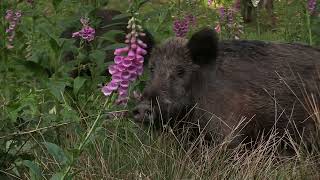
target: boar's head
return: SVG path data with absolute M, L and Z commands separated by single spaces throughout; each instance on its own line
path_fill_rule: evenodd
M 189 41 L 187 39 L 179 38 L 172 38 L 166 41 L 154 49 L 151 54 L 149 61 L 149 69 L 151 73 L 150 79 L 143 92 L 141 102 L 133 109 L 133 116 L 137 122 L 144 122 L 158 124 L 158 125 L 165 124 L 172 120 L 173 121 L 179 116 L 183 115 L 194 105 L 193 96 L 191 90 L 193 83 L 192 79 L 195 74 L 200 71 L 202 66 L 207 66 L 215 61 L 217 54 L 218 39 L 215 32 L 210 29 L 206 28 L 194 34 Z

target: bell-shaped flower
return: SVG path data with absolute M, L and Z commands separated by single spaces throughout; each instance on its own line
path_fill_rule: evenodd
M 128 23 L 128 28 L 132 30 L 126 36 L 125 44 L 126 42 L 127 46 L 125 47 L 116 49 L 114 52 L 115 57 L 114 58 L 115 63 L 109 66 L 109 72 L 112 76 L 111 82 L 107 83 L 102 89 L 103 94 L 107 96 L 111 95 L 113 91 L 117 91 L 119 95 L 116 103 L 126 103 L 128 99 L 128 89 L 131 83 L 137 79 L 138 75 L 142 75 L 143 71 L 143 66 L 144 58 L 143 56 L 147 54 L 146 50 L 147 46 L 140 38 L 140 36 L 144 36 L 145 34 L 141 32 L 141 26 L 137 26 L 136 23 L 137 23 L 135 18 L 131 18 Z

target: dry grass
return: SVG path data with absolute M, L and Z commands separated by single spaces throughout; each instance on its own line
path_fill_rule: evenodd
M 278 152 L 281 140 L 274 134 L 270 136 L 267 140 L 257 142 L 255 149 L 247 149 L 243 144 L 232 150 L 225 148 L 228 144 L 228 139 L 224 142 L 216 146 L 207 146 L 200 137 L 193 145 L 185 147 L 182 142 L 177 142 L 177 138 L 170 131 L 165 133 L 153 132 L 143 129 L 131 123 L 127 124 L 127 119 L 117 119 L 115 127 L 110 128 L 106 127 L 99 136 L 81 156 L 73 169 L 73 172 L 78 172 L 75 179 L 319 179 L 320 177 L 320 152 L 318 148 L 311 152 L 293 143 L 291 145 L 295 149 L 294 153 L 287 156 Z M 48 155 L 42 163 L 48 167 L 53 162 Z M 49 168 L 48 171 L 57 171 Z
M 275 131 L 269 137 L 255 143 L 254 148 L 248 149 L 248 146 L 240 145 L 233 149 L 226 148 L 233 137 L 226 137 L 224 141 L 214 146 L 208 146 L 200 136 L 194 143 L 187 145 L 180 141 L 170 129 L 165 132 L 152 131 L 152 128 L 142 128 L 138 125 L 125 119 L 115 119 L 111 122 L 105 122 L 95 134 L 95 138 L 87 145 L 85 150 L 72 168 L 72 172 L 76 172 L 74 179 L 320 179 L 320 137 L 318 133 L 314 135 L 312 148 L 308 147 L 303 144 L 297 145 L 288 133 L 280 138 Z M 36 154 L 37 162 L 43 167 L 43 171 L 48 173 L 44 175 L 48 177 L 62 169 L 54 159 L 43 148 L 40 153 Z M 300 101 L 306 103 L 305 106 L 315 121 L 318 130 L 320 127 L 319 107 L 314 95 L 306 96 Z M 66 141 L 69 147 L 79 142 L 79 138 L 76 134 L 66 130 Z M 284 139 L 293 150 L 287 155 L 283 149 L 282 143 Z M 24 177 L 28 177 L 27 173 Z
M 226 148 L 232 137 L 228 137 L 221 143 L 214 146 L 209 146 L 205 144 L 203 139 L 199 138 L 193 144 L 186 146 L 174 135 L 170 129 L 166 133 L 162 132 L 153 132 L 149 129 L 142 129 L 131 122 L 128 128 L 127 118 L 123 120 L 117 120 L 118 124 L 115 130 L 107 130 L 103 141 L 97 139 L 94 143 L 82 156 L 74 170 L 79 172 L 76 179 L 320 179 L 320 136 L 316 132 L 311 149 L 303 143 L 299 145 L 295 143 L 288 133 L 281 137 L 277 136 L 276 132 L 272 133 L 269 137 L 255 143 L 255 149 L 247 149 L 247 146 L 241 145 L 233 149 Z M 314 95 L 308 95 L 303 92 L 304 96 L 300 101 L 305 103 L 306 108 L 315 121 L 318 130 L 320 127 L 319 107 Z M 282 145 L 284 139 L 293 150 L 288 154 L 283 149 Z M 307 92 L 303 87 L 301 90 Z
M 154 137 L 138 137 L 133 134 L 131 138 L 120 136 L 122 135 L 115 132 L 106 137 L 105 141 L 95 141 L 94 145 L 85 152 L 80 159 L 73 171 L 80 171 L 76 179 L 306 179 L 316 179 L 320 178 L 319 163 L 319 152 L 316 154 L 307 153 L 302 149 L 298 150 L 294 155 L 287 156 L 279 155 L 277 148 L 280 142 L 272 136 L 265 142 L 260 142 L 254 150 L 247 150 L 244 146 L 240 146 L 232 150 L 227 150 L 224 145 L 212 147 L 207 146 L 200 143 L 189 149 L 180 146 L 175 141 L 173 135 L 164 134 Z

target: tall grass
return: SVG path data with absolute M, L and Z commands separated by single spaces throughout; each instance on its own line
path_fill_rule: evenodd
M 170 128 L 165 131 L 155 131 L 150 127 L 143 127 L 127 119 L 121 117 L 107 120 L 94 135 L 95 137 L 75 162 L 70 171 L 76 172 L 74 179 L 319 179 L 320 177 L 320 138 L 319 134 L 315 134 L 313 140 L 311 149 L 307 146 L 303 146 L 303 143 L 297 144 L 288 133 L 279 138 L 275 130 L 268 138 L 262 138 L 254 143 L 254 148 L 250 148 L 243 144 L 232 149 L 227 148 L 232 137 L 228 137 L 223 141 L 213 146 L 206 144 L 204 139 L 200 137 L 190 145 L 186 146 L 185 143 L 179 140 Z M 36 162 L 43 167 L 43 177 L 49 177 L 59 170 L 59 163 L 44 149 L 36 153 Z M 320 128 L 319 107 L 313 95 L 306 95 L 300 99 L 306 103 L 304 107 L 310 107 L 309 111 L 310 115 L 314 118 L 317 131 Z M 65 132 L 61 135 L 67 137 L 64 150 L 78 143 L 78 135 L 69 128 L 61 132 Z M 289 154 L 284 150 L 282 145 L 284 139 L 293 150 Z M 28 178 L 29 174 L 25 172 L 24 177 Z
M 121 127 L 121 122 L 119 122 L 115 131 L 106 130 L 104 139 L 95 140 L 91 146 L 82 155 L 77 161 L 76 165 L 72 170 L 77 173 L 75 179 L 306 179 L 317 179 L 320 177 L 319 166 L 319 151 L 312 154 L 307 153 L 302 149 L 297 148 L 294 155 L 287 156 L 279 155 L 277 150 L 281 140 L 274 140 L 272 135 L 267 141 L 259 142 L 254 150 L 247 150 L 244 145 L 232 150 L 227 150 L 222 144 L 214 147 L 207 146 L 200 143 L 195 148 L 185 149 L 176 142 L 172 134 L 161 134 L 157 136 L 147 135 L 148 132 L 142 131 L 144 137 L 138 137 L 137 133 L 129 130 L 127 125 Z M 48 168 L 47 173 L 53 173 L 57 170 L 49 168 L 54 164 L 58 164 L 48 155 L 37 156 L 39 163 Z M 120 132 L 125 131 L 125 136 Z

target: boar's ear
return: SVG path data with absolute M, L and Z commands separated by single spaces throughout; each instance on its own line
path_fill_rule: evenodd
M 209 28 L 205 28 L 193 34 L 187 45 L 188 49 L 190 50 L 191 56 L 194 63 L 199 65 L 212 63 L 215 62 L 216 56 L 217 58 L 218 46 L 218 39 L 217 35 L 215 31 Z

